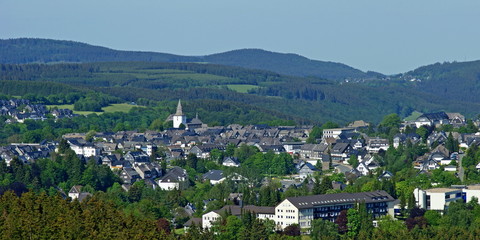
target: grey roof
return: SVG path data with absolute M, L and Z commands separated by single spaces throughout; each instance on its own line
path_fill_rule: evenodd
M 165 175 L 160 179 L 160 182 L 174 182 L 183 181 L 180 179 L 186 178 L 187 176 L 186 170 L 183 169 L 177 166 L 175 166 Z
M 231 213 L 232 215 L 239 216 L 244 212 L 249 212 L 257 214 L 275 214 L 275 207 L 264 207 L 252 205 L 247 205 L 243 207 L 236 205 L 226 205 L 220 209 L 214 211 L 220 214 L 227 211 Z
M 418 119 L 419 119 L 423 117 L 427 118 L 432 121 L 436 121 L 445 119 L 449 119 L 448 115 L 444 112 L 437 112 L 435 113 L 426 113 L 417 118 Z
M 238 158 L 234 157 L 226 157 L 225 159 L 224 157 L 223 163 L 229 163 L 229 162 L 234 164 L 238 164 L 237 165 L 241 163 L 239 162 Z
M 371 203 L 380 202 L 388 202 L 396 200 L 386 192 L 382 190 L 382 191 L 367 192 L 353 193 L 343 193 L 329 194 L 308 196 L 296 197 L 287 198 L 286 200 L 290 201 L 293 205 L 299 209 L 311 208 L 317 206 L 328 205 L 345 204 L 359 202 Z
M 212 180 L 216 180 L 216 181 L 220 180 L 225 177 L 222 170 L 210 170 L 210 171 L 206 173 L 201 177 L 204 179 Z

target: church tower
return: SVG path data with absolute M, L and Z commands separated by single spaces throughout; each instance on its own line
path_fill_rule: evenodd
M 186 117 L 183 113 L 182 108 L 181 101 L 179 100 L 177 107 L 176 113 L 173 116 L 173 127 L 175 128 L 179 128 L 182 123 L 186 128 Z

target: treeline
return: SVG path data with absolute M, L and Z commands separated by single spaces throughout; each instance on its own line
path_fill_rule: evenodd
M 92 159 L 86 162 L 78 157 L 73 151 L 69 149 L 68 145 L 60 148 L 60 154 L 52 153 L 51 159 L 40 159 L 30 164 L 26 164 L 16 157 L 12 159 L 8 167 L 5 161 L 0 161 L 0 186 L 9 186 L 14 183 L 21 183 L 30 189 L 37 192 L 43 191 L 55 196 L 59 187 L 67 192 L 75 185 L 84 185 L 90 192 L 101 191 L 105 191 L 116 182 L 120 182 L 119 177 L 112 172 L 108 166 L 104 165 L 100 165 Z
M 414 83 L 414 85 L 416 90 L 433 94 L 439 94 L 443 97 L 449 99 L 457 99 L 460 101 L 480 103 L 480 98 L 477 94 L 480 88 L 478 84 L 480 69 L 480 61 L 472 61 L 470 62 L 466 62 L 438 63 L 418 68 L 413 71 L 407 73 L 401 78 L 416 78 L 422 81 Z M 456 87 L 451 87 L 453 82 Z
M 59 94 L 64 95 L 79 93 L 86 92 L 83 89 L 65 84 L 49 82 L 43 82 L 21 81 L 10 81 L 0 80 L 0 92 L 1 94 L 17 96 L 21 96 L 29 94 L 39 96 L 45 97 L 49 95 Z
M 241 103 L 245 106 L 273 110 L 293 118 L 306 119 L 316 122 L 325 122 L 332 119 L 340 123 L 361 119 L 371 122 L 378 122 L 386 112 L 394 112 L 404 118 L 415 110 L 422 112 L 449 111 L 462 113 L 471 118 L 480 109 L 475 102 L 461 101 L 455 97 L 447 98 L 443 95 L 420 91 L 415 88 L 382 81 L 383 85 L 371 86 L 359 83 L 346 83 L 338 84 L 331 81 L 307 78 L 285 76 L 266 71 L 207 64 L 181 63 L 124 62 L 122 63 L 99 63 L 43 65 L 39 64 L 18 65 L 2 64 L 0 78 L 14 81 L 1 88 L 4 94 L 23 95 L 27 92 L 40 95 L 47 94 L 67 93 L 67 91 L 97 91 L 129 101 L 136 101 L 140 99 L 158 101 L 182 99 L 195 101 L 209 99 Z M 247 84 L 260 86 L 245 94 L 226 89 L 228 84 Z M 45 86 L 37 84 L 28 84 L 35 81 L 45 81 Z M 56 83 L 68 84 L 73 87 L 61 89 L 62 85 Z M 96 104 L 89 109 L 99 109 Z
M 71 62 L 94 62 L 117 61 L 149 61 L 162 62 L 175 61 L 192 62 L 196 59 L 191 57 L 186 57 L 169 54 L 146 52 L 122 51 L 114 50 L 102 47 L 71 41 L 54 40 L 33 38 L 21 38 L 15 39 L 0 40 L 0 49 L 3 54 L 0 57 L 0 62 L 5 63 L 27 63 L 42 62 L 46 63 Z
M 11 192 L 7 192 L 0 197 L 0 210 L 3 214 L 0 218 L 0 233 L 3 239 L 168 239 L 168 234 L 161 228 L 159 228 L 156 221 L 144 219 L 125 214 L 110 203 L 93 198 L 80 203 L 77 201 L 70 202 L 58 196 L 48 196 L 45 194 L 36 194 L 32 192 L 28 192 L 18 196 Z

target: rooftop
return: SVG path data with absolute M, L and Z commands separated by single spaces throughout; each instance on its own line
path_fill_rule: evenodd
M 396 200 L 387 193 L 388 192 L 382 191 L 376 191 L 372 192 L 348 193 L 342 193 L 330 194 L 307 196 L 286 198 L 299 209 L 306 208 L 310 208 L 315 206 L 328 205 L 342 204 L 360 202 L 370 203 L 379 202 L 385 202 L 392 201 Z

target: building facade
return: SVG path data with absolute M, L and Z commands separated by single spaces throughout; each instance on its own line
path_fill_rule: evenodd
M 297 224 L 302 228 L 310 228 L 313 220 L 320 218 L 326 220 L 333 221 L 337 218 L 341 211 L 349 209 L 360 203 L 365 203 L 368 211 L 376 218 L 385 215 L 389 213 L 389 209 L 393 207 L 394 198 L 384 191 L 375 191 L 373 192 L 351 193 L 344 193 L 317 195 L 287 198 L 275 207 L 275 221 L 278 228 L 283 229 L 288 226 L 293 224 Z

